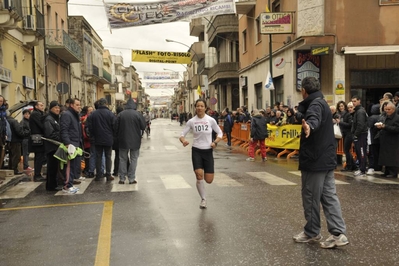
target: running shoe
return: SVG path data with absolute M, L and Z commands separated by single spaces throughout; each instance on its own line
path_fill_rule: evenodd
M 205 199 L 202 199 L 200 203 L 200 207 L 199 205 L 200 209 L 206 209 L 207 208 L 207 204 Z
M 327 240 L 320 243 L 321 248 L 330 249 L 332 248 L 344 246 L 349 244 L 349 242 L 347 238 L 344 234 L 339 234 L 341 235 L 337 236 L 332 235 L 326 239 Z
M 61 190 L 65 193 L 71 194 L 75 194 L 79 191 L 78 190 L 76 187 L 71 187 L 66 189 L 64 188 Z
M 311 237 L 307 236 L 304 232 L 302 232 L 297 235 L 293 236 L 293 240 L 298 243 L 311 243 L 320 241 L 322 238 L 321 234 L 319 234 L 315 237 Z
M 245 160 L 247 161 L 253 162 L 256 160 L 254 158 L 250 157 Z

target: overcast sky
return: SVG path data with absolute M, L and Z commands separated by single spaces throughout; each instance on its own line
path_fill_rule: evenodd
M 133 65 L 142 78 L 144 72 L 163 72 L 165 68 L 180 72 L 181 75 L 185 70 L 184 66 L 179 64 L 148 63 L 134 62 L 131 61 L 131 49 L 165 51 L 172 51 L 187 52 L 188 48 L 184 45 L 165 41 L 165 39 L 171 39 L 191 46 L 192 43 L 198 41 L 198 37 L 193 37 L 189 35 L 189 22 L 180 22 L 166 23 L 153 25 L 132 27 L 121 29 L 113 29 L 111 32 L 105 10 L 102 0 L 69 0 L 69 15 L 80 15 L 84 17 L 101 38 L 104 49 L 108 49 L 112 55 L 123 55 L 124 66 Z M 164 95 L 165 93 L 157 89 L 152 92 L 147 89 L 146 92 L 151 95 Z M 149 2 L 144 0 L 138 1 L 119 1 L 111 0 L 105 2 L 117 2 L 121 3 L 138 2 Z

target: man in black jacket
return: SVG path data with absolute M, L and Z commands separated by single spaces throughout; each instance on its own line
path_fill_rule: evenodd
M 111 174 L 112 159 L 111 158 L 113 141 L 113 130 L 114 124 L 116 119 L 114 114 L 108 109 L 107 105 L 107 101 L 104 97 L 98 100 L 98 107 L 89 117 L 89 123 L 88 123 L 90 135 L 94 138 L 94 142 L 96 151 L 96 176 L 95 181 L 99 181 L 103 178 L 103 174 L 101 170 L 102 158 L 103 153 L 105 153 L 106 164 L 105 171 L 106 171 L 105 176 L 108 182 L 114 180 Z
M 58 183 L 57 177 L 59 172 L 60 161 L 53 156 L 57 150 L 59 146 L 49 141 L 45 141 L 45 152 L 47 156 L 47 160 L 48 164 L 47 173 L 46 190 L 51 191 L 58 190 L 58 185 L 63 185 Z M 61 143 L 60 129 L 59 118 L 60 110 L 60 106 L 57 101 L 51 101 L 49 108 L 49 113 L 44 121 L 45 132 L 44 137 Z
M 125 177 L 128 176 L 129 184 L 133 184 L 137 183 L 135 174 L 138 160 L 141 143 L 141 131 L 145 129 L 146 125 L 143 115 L 135 110 L 136 105 L 130 97 L 127 103 L 124 111 L 123 111 L 118 115 L 117 120 L 115 124 L 115 133 L 116 137 L 119 141 L 119 184 L 125 184 Z M 127 170 L 127 161 L 129 157 L 130 154 L 130 164 Z
M 44 110 L 44 105 L 42 102 L 38 101 L 34 107 L 34 109 L 31 114 L 29 121 L 29 125 L 31 133 L 31 137 L 29 140 L 29 152 L 34 152 L 34 181 L 39 182 L 47 180 L 41 175 L 42 166 L 46 163 L 46 159 L 43 140 L 39 143 L 34 143 L 32 140 L 32 136 L 37 135 L 44 136 L 44 121 L 45 117 Z
M 298 121 L 302 121 L 302 129 L 300 141 L 299 160 L 299 170 L 301 170 L 302 188 L 302 199 L 306 223 L 304 227 L 304 231 L 293 237 L 294 241 L 300 243 L 306 243 L 319 241 L 323 238 L 320 233 L 320 202 L 322 205 L 326 219 L 328 230 L 331 235 L 326 241 L 321 243 L 321 248 L 332 248 L 349 244 L 346 234 L 346 228 L 345 223 L 342 217 L 340 202 L 336 194 L 336 190 L 334 176 L 334 170 L 336 166 L 336 142 L 333 131 L 332 114 L 320 90 L 320 83 L 316 78 L 310 77 L 305 77 L 302 82 L 301 94 L 304 100 L 299 104 L 296 116 Z
M 70 103 L 70 105 L 67 110 L 63 112 L 60 118 L 60 128 L 61 140 L 64 145 L 69 148 L 69 145 L 72 145 L 76 148 L 83 148 L 83 144 L 82 129 L 79 117 L 80 110 L 81 112 L 80 100 L 75 98 Z M 70 169 L 69 176 L 68 173 L 68 168 L 66 171 L 65 182 L 63 192 L 71 194 L 75 194 L 79 189 L 73 186 L 73 181 L 79 179 L 80 174 L 81 160 L 81 156 L 77 156 L 73 159 L 69 160 L 68 164 Z
M 354 107 L 354 111 L 353 120 L 351 131 L 353 138 L 355 149 L 357 159 L 359 163 L 359 170 L 354 172 L 354 176 L 366 176 L 367 152 L 367 146 L 368 124 L 368 116 L 365 110 L 361 104 L 361 99 L 357 96 L 352 96 L 352 102 Z
M 22 142 L 22 147 L 23 165 L 23 169 L 26 171 L 33 171 L 33 167 L 32 169 L 29 165 L 29 151 L 28 146 L 30 135 L 30 133 L 29 134 L 29 135 L 24 138 Z M 30 131 L 29 122 L 31 112 L 29 109 L 25 109 L 22 113 L 23 113 L 23 118 L 20 123 L 22 127 L 25 127 L 29 129 L 29 133 Z
M 30 133 L 29 128 L 25 127 L 22 126 L 16 119 L 11 116 L 7 116 L 7 120 L 10 126 L 12 134 L 12 136 L 11 140 L 9 144 L 10 159 L 9 164 L 9 169 L 13 170 L 15 175 L 19 175 L 24 173 L 19 171 L 18 166 L 21 156 L 21 146 L 22 142 L 25 137 L 29 136 Z

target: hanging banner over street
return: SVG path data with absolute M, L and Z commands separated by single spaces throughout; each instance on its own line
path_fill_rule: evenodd
M 159 80 L 164 80 L 179 79 L 179 72 L 144 72 L 144 79 Z
M 157 63 L 162 63 L 185 64 L 189 64 L 191 61 L 191 53 L 187 52 L 167 52 L 159 51 L 139 50 L 132 50 L 132 61 L 140 62 Z
M 104 3 L 111 29 L 148 25 L 153 24 L 173 22 L 206 16 L 214 16 L 224 14 L 235 14 L 236 12 L 234 0 L 182 0 L 178 1 L 174 0 L 165 0 L 161 1 L 147 1 L 130 3 L 126 2 L 121 3 L 109 2 Z
M 178 83 L 158 83 L 146 82 L 146 89 L 173 89 L 178 87 Z

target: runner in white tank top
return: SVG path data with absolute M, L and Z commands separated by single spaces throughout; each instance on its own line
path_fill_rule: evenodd
M 189 143 L 185 138 L 189 131 L 193 130 L 192 158 L 193 166 L 197 181 L 196 185 L 201 198 L 200 209 L 206 209 L 206 193 L 204 183 L 204 178 L 207 183 L 212 183 L 214 176 L 214 169 L 213 150 L 217 145 L 217 144 L 222 138 L 223 134 L 215 119 L 205 114 L 206 108 L 206 102 L 202 99 L 198 99 L 195 104 L 196 111 L 196 115 L 186 123 L 186 125 L 179 139 L 185 148 Z M 212 130 L 217 133 L 217 138 L 212 143 Z

